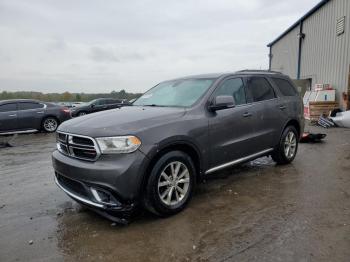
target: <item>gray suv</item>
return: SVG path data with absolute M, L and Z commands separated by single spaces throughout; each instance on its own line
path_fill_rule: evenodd
M 65 122 L 59 126 L 57 133 L 57 149 L 52 156 L 56 182 L 59 187 L 75 200 L 93 209 L 97 212 L 113 220 L 122 221 L 139 205 L 160 216 L 168 216 L 179 212 L 187 205 L 191 198 L 196 184 L 208 175 L 232 166 L 264 156 L 270 156 L 279 164 L 288 164 L 296 157 L 299 139 L 304 127 L 303 106 L 300 96 L 288 76 L 269 71 L 250 71 L 246 70 L 234 73 L 193 76 L 162 82 L 151 89 L 134 102 L 132 106 L 119 108 L 85 116 Z

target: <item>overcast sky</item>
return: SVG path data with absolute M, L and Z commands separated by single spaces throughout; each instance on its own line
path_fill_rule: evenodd
M 0 90 L 15 91 L 19 90 L 49 92 L 108 92 L 124 89 L 130 92 L 142 92 L 161 81 L 181 76 L 204 73 L 233 71 L 241 69 L 268 68 L 268 49 L 266 45 L 320 1 L 318 0 L 223 0 L 200 1 L 190 0 L 174 1 L 162 0 L 130 1 L 112 0 L 108 1 L 76 0 L 0 0 Z

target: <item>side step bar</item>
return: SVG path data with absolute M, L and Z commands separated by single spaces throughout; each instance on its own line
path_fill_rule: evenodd
M 36 129 L 29 129 L 31 130 L 16 131 L 4 132 L 0 132 L 0 135 L 7 135 L 20 134 L 31 133 L 38 132 L 38 130 Z
M 273 148 L 269 148 L 269 149 L 264 150 L 254 154 L 241 158 L 235 160 L 218 166 L 212 168 L 206 171 L 205 174 L 209 174 L 225 168 L 236 165 L 240 163 L 245 162 L 249 160 L 257 158 L 257 157 L 265 155 L 270 152 L 273 151 Z

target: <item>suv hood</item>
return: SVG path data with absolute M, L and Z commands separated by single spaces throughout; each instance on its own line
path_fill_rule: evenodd
M 185 114 L 186 110 L 183 108 L 156 107 L 127 106 L 116 109 L 114 109 L 87 115 L 69 120 L 63 123 L 59 126 L 58 131 L 89 136 L 92 137 L 115 136 L 122 135 L 130 135 L 138 133 L 144 130 L 158 125 L 162 125 L 168 122 L 170 122 L 181 117 Z

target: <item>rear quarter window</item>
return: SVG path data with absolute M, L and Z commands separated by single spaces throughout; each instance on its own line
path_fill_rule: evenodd
M 284 96 L 293 96 L 297 95 L 297 92 L 294 87 L 289 81 L 282 79 L 277 78 L 273 78 L 273 80 L 280 91 Z

